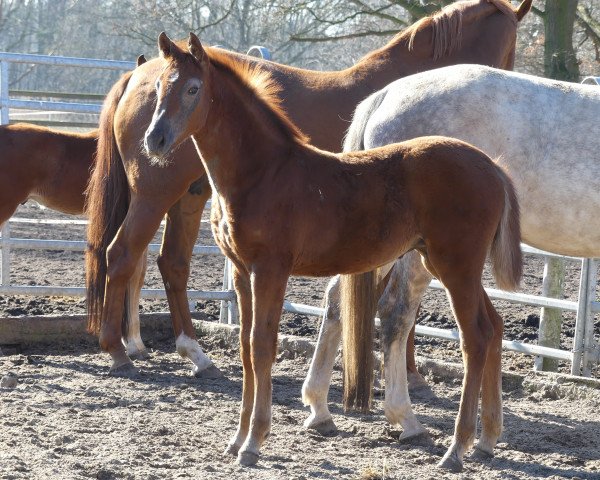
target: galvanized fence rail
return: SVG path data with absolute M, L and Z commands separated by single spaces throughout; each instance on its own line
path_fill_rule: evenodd
M 563 257 L 524 246 L 524 252 L 545 256 L 547 260 L 554 258 L 561 258 L 568 261 L 581 261 L 582 269 L 578 303 L 561 299 L 506 292 L 494 289 L 485 289 L 491 298 L 546 308 L 554 308 L 577 312 L 576 328 L 573 349 L 569 351 L 516 342 L 503 341 L 504 349 L 571 362 L 571 374 L 589 376 L 593 364 L 600 360 L 600 351 L 594 337 L 594 314 L 600 312 L 600 302 L 596 301 L 598 259 L 578 259 L 571 257 Z M 8 85 L 9 63 L 31 63 L 79 67 L 124 70 L 133 68 L 135 63 L 65 57 L 53 57 L 6 53 L 0 53 L 0 124 L 7 124 L 9 120 L 9 109 L 20 109 L 90 113 L 99 113 L 101 106 L 96 104 L 11 99 Z M 0 273 L 0 294 L 25 295 L 51 295 L 82 296 L 86 293 L 84 287 L 14 286 L 10 284 L 10 248 L 77 250 L 83 251 L 86 242 L 10 238 L 10 222 L 40 222 L 35 220 L 13 219 L 2 226 L 0 244 L 2 255 Z M 221 322 L 237 323 L 237 306 L 232 284 L 230 262 L 225 261 L 223 288 L 219 291 L 188 291 L 189 299 L 222 301 Z M 458 331 L 447 330 L 417 325 L 416 334 L 454 340 L 458 339 Z M 283 306 L 285 311 L 320 317 L 324 312 L 322 308 L 308 305 L 297 304 L 286 301 Z M 196 246 L 193 252 L 197 254 L 221 255 L 216 246 Z M 142 298 L 166 298 L 165 290 L 153 289 L 143 289 Z M 271 59 L 267 49 L 254 46 L 248 53 L 257 53 L 265 58 Z M 55 224 L 83 222 L 73 220 L 69 221 L 48 221 Z M 149 246 L 150 252 L 157 252 L 160 245 L 153 244 Z M 430 286 L 437 289 L 443 288 L 439 282 L 433 281 Z

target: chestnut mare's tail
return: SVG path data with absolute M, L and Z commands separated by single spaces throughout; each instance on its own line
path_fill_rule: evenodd
M 368 411 L 370 407 L 373 382 L 373 342 L 374 320 L 378 303 L 377 276 L 375 270 L 366 273 L 340 276 L 340 311 L 342 327 L 342 344 L 344 375 L 344 390 L 343 401 L 345 410 L 356 409 L 364 413 Z
M 342 328 L 342 344 L 344 371 L 344 396 L 343 400 L 345 409 L 355 409 L 365 412 L 369 410 L 370 406 L 373 381 L 373 342 L 374 320 L 378 302 L 377 276 L 375 271 L 360 274 L 340 276 L 340 313 Z M 343 150 L 347 152 L 365 149 L 364 134 L 367 122 L 371 115 L 381 104 L 385 96 L 385 89 L 371 95 L 359 104 L 355 112 L 353 121 L 345 137 Z
M 520 246 L 520 213 L 518 201 L 514 187 L 511 181 L 501 169 L 497 166 L 497 171 L 504 184 L 505 198 L 503 213 L 490 249 L 490 256 L 493 272 L 497 285 L 500 289 L 512 291 L 518 288 L 522 275 L 522 252 Z
M 112 88 L 105 100 L 100 118 L 98 147 L 96 162 L 86 192 L 86 212 L 89 222 L 87 232 L 86 270 L 87 307 L 88 321 L 87 328 L 89 332 L 97 335 L 100 331 L 107 270 L 106 253 L 109 245 L 115 236 L 126 215 L 129 204 L 129 191 L 123 163 L 116 144 L 113 127 L 115 111 L 133 72 L 127 72 Z M 123 324 L 126 331 L 127 318 L 124 318 Z M 124 308 L 125 316 L 128 316 L 128 308 Z

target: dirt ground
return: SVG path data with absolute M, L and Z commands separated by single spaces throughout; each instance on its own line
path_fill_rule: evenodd
M 107 377 L 108 358 L 92 343 L 29 346 L 21 355 L 0 357 L 0 376 L 13 372 L 18 378 L 17 388 L 0 390 L 0 478 L 96 478 L 100 479 L 143 478 L 332 478 L 573 478 L 600 479 L 600 391 L 581 387 L 576 389 L 551 385 L 533 392 L 526 388 L 504 389 L 505 430 L 494 459 L 481 465 L 467 458 L 463 475 L 444 474 L 435 467 L 450 441 L 460 395 L 460 381 L 428 376 L 434 395 L 418 394 L 413 398 L 416 415 L 430 431 L 435 444 L 417 447 L 397 444 L 397 431 L 386 423 L 378 397 L 371 416 L 347 415 L 340 409 L 341 387 L 339 368 L 335 373 L 329 402 L 340 432 L 329 438 L 305 430 L 302 425 L 309 412 L 301 403 L 300 390 L 310 360 L 283 352 L 274 369 L 273 428 L 257 468 L 240 468 L 221 453 L 236 427 L 241 391 L 241 369 L 237 349 L 218 340 L 203 336 L 203 346 L 225 374 L 225 379 L 201 380 L 189 376 L 189 365 L 175 353 L 172 335 L 148 339 L 153 358 L 139 364 L 142 373 L 131 379 Z M 11 284 L 82 286 L 84 277 L 81 252 L 12 250 Z M 83 298 L 0 297 L 0 316 L 85 313 Z M 494 301 L 505 322 L 505 338 L 535 343 L 539 309 Z M 221 289 L 223 261 L 220 257 L 194 257 L 190 289 Z M 429 291 L 419 317 L 422 324 L 451 328 L 455 325 L 444 294 Z M 83 239 L 82 226 L 12 225 L 12 237 Z M 288 300 L 319 306 L 327 279 L 291 279 Z M 458 344 L 421 337 L 417 339 L 417 354 L 436 359 L 460 362 Z M 314 317 L 284 314 L 280 331 L 315 339 L 320 321 Z M 541 293 L 542 260 L 527 256 L 523 291 Z M 527 374 L 533 367 L 533 358 L 504 352 L 502 369 Z M 19 208 L 18 218 L 68 218 L 29 203 Z M 576 300 L 580 265 L 568 264 L 564 298 Z M 564 314 L 561 348 L 569 348 L 573 339 L 574 314 Z M 218 302 L 196 302 L 194 308 L 210 319 L 218 318 Z M 162 286 L 153 255 L 146 281 L 149 288 Z M 142 300 L 142 312 L 166 311 L 166 301 Z M 203 224 L 201 243 L 213 244 L 207 225 Z M 568 365 L 561 362 L 560 371 L 568 372 Z M 600 321 L 596 322 L 596 334 L 600 334 Z

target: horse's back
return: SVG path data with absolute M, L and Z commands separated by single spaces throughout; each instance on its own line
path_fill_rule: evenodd
M 29 198 L 47 206 L 65 213 L 80 214 L 83 210 L 83 193 L 88 180 L 96 144 L 95 132 L 84 134 L 65 132 L 28 124 L 14 124 L 0 127 L 0 143 L 3 153 L 0 157 L 0 163 L 2 167 L 2 188 L 4 201 L 12 200 L 22 202 Z
M 494 158 L 515 183 L 522 208 L 523 237 L 526 242 L 547 250 L 571 255 L 600 256 L 600 226 L 594 212 L 600 208 L 600 163 L 597 158 L 600 147 L 600 88 L 568 83 L 474 65 L 461 65 L 421 73 L 392 83 L 382 91 L 378 108 L 367 116 L 356 117 L 354 121 L 362 125 L 364 147 L 368 148 L 423 135 L 438 134 L 459 138 L 473 144 Z

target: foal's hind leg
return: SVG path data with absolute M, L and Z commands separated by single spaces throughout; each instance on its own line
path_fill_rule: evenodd
M 493 328 L 487 313 L 483 296 L 483 288 L 477 276 L 447 279 L 442 275 L 440 279 L 445 286 L 460 328 L 461 340 L 464 368 L 463 386 L 459 411 L 455 424 L 455 431 L 452 443 L 438 466 L 457 472 L 462 470 L 462 460 L 465 452 L 472 446 L 475 436 L 479 394 L 482 383 L 483 372 L 490 344 L 494 336 Z M 499 394 L 498 390 L 494 393 Z
M 418 252 L 410 252 L 396 262 L 385 290 L 379 302 L 378 309 L 381 321 L 382 341 L 384 355 L 385 377 L 385 396 L 384 409 L 386 417 L 393 426 L 401 423 L 403 430 L 399 440 L 403 441 L 419 438 L 427 435 L 426 429 L 418 422 L 412 410 L 408 390 L 406 360 L 406 345 L 423 294 L 431 279 L 431 275 L 422 267 Z
M 493 306 L 487 294 L 483 291 L 483 296 L 487 313 L 493 328 L 493 336 L 488 351 L 483 374 L 482 387 L 481 425 L 482 429 L 480 438 L 476 446 L 475 457 L 484 458 L 493 456 L 493 450 L 502 432 L 503 418 L 501 389 L 502 385 L 501 368 L 501 355 L 503 331 L 503 321 Z
M 305 420 L 304 427 L 315 430 L 325 435 L 335 432 L 336 428 L 328 408 L 327 400 L 333 368 L 341 336 L 341 329 L 339 305 L 339 276 L 335 276 L 330 280 L 325 293 L 325 312 L 322 322 L 317 343 L 307 376 L 302 386 L 302 397 L 303 403 L 311 407 L 311 415 Z
M 126 304 L 125 306 L 128 310 L 128 318 L 127 331 L 123 341 L 125 345 L 127 355 L 132 359 L 145 359 L 149 358 L 149 354 L 141 338 L 139 309 L 141 289 L 142 289 L 145 277 L 147 261 L 147 248 L 143 254 L 137 265 L 134 273 L 128 284 L 126 298 Z
M 176 348 L 181 357 L 188 358 L 194 365 L 192 372 L 196 377 L 212 377 L 221 376 L 220 372 L 204 352 L 198 343 L 191 317 L 187 293 L 187 286 L 193 249 L 198 235 L 202 212 L 211 192 L 207 179 L 202 177 L 203 188 L 193 194 L 187 193 L 174 205 L 170 209 L 167 215 L 162 245 L 158 263 L 165 286 L 176 340 Z

